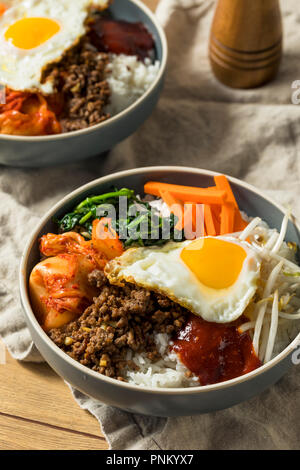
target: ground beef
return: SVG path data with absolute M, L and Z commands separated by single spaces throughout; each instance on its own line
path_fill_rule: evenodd
M 49 67 L 44 73 L 43 80 L 52 80 L 57 90 L 62 104 L 61 108 L 62 112 L 59 117 L 62 128 L 62 132 L 74 131 L 95 125 L 109 118 L 109 114 L 105 112 L 105 106 L 108 104 L 110 96 L 110 89 L 108 83 L 105 79 L 105 68 L 109 59 L 108 54 L 100 52 L 90 44 L 87 38 L 84 38 L 78 45 L 68 51 L 60 62 Z
M 62 57 L 59 62 L 50 64 L 42 73 L 42 82 L 49 80 L 54 83 L 56 93 L 50 95 L 47 101 L 50 108 L 56 115 L 60 123 L 62 132 L 68 132 L 83 129 L 101 123 L 112 116 L 105 111 L 110 99 L 111 91 L 106 78 L 105 70 L 109 60 L 108 53 L 137 55 L 141 60 L 149 56 L 154 49 L 154 39 L 142 23 L 131 23 L 124 21 L 114 20 L 104 13 L 92 8 L 85 23 L 86 33 L 76 46 L 69 49 Z
M 148 358 L 152 361 L 158 360 L 160 356 L 156 348 L 153 337 L 153 333 L 166 333 L 174 335 L 181 329 L 187 320 L 189 312 L 166 297 L 156 293 L 129 283 L 123 287 L 111 286 L 102 271 L 95 270 L 89 277 L 91 284 L 99 288 L 100 294 L 78 319 L 61 328 L 51 330 L 48 335 L 57 345 L 73 358 L 82 364 L 109 377 L 124 380 L 124 371 L 127 366 L 134 370 L 138 367 L 131 361 L 125 360 L 128 350 L 135 352 L 146 352 Z

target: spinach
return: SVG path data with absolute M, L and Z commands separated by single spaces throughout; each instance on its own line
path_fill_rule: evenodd
M 59 227 L 59 232 L 66 232 L 74 230 L 79 231 L 86 238 L 91 238 L 93 220 L 103 217 L 109 217 L 112 219 L 112 226 L 119 236 L 126 248 L 135 245 L 139 246 L 162 245 L 170 240 L 180 240 L 184 239 L 183 231 L 176 229 L 177 218 L 173 213 L 168 217 L 162 217 L 157 210 L 154 210 L 148 202 L 143 202 L 138 198 L 133 190 L 124 188 L 119 190 L 115 189 L 107 193 L 100 195 L 95 195 L 88 197 L 78 204 L 71 212 L 66 214 L 59 220 L 55 220 Z M 114 209 L 115 216 L 110 217 L 112 208 Z M 121 199 L 123 203 L 121 208 Z

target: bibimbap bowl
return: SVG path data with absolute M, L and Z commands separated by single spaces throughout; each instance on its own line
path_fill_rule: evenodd
M 107 67 L 106 79 L 109 83 L 111 99 L 103 110 L 112 116 L 100 122 L 101 117 L 88 127 L 82 128 L 78 126 L 73 129 L 70 125 L 67 131 L 45 135 L 12 135 L 8 132 L 0 133 L 1 148 L 0 163 L 10 166 L 29 167 L 42 167 L 70 163 L 90 157 L 102 154 L 136 131 L 151 114 L 159 98 L 163 85 L 167 59 L 167 41 L 163 30 L 153 13 L 143 4 L 138 0 L 114 0 L 103 14 L 116 21 L 134 23 L 142 26 L 144 35 L 146 30 L 152 37 L 154 46 L 151 52 L 151 59 L 146 56 L 145 63 L 138 57 L 134 60 L 134 53 L 128 55 L 108 52 L 109 60 Z M 66 96 L 72 92 L 76 98 L 76 89 L 78 83 L 73 87 L 70 79 Z M 70 104 L 71 114 L 76 112 L 78 102 L 73 99 L 75 106 Z M 89 76 L 93 73 L 94 65 L 91 63 L 89 72 L 83 72 Z M 88 99 L 84 96 L 86 112 L 88 114 Z M 124 90 L 128 90 L 130 96 L 124 99 Z M 58 64 L 64 64 L 64 54 Z M 75 46 L 65 50 L 76 50 L 76 41 Z M 103 96 L 107 93 L 107 87 L 104 87 Z M 89 115 L 93 123 L 92 109 Z M 62 111 L 67 110 L 65 103 Z M 90 103 L 95 107 L 97 103 Z M 99 85 L 104 86 L 102 81 Z M 79 117 L 78 122 L 83 118 Z M 28 16 L 38 16 L 33 14 Z
M 150 167 L 121 172 L 98 179 L 76 190 L 62 200 L 45 215 L 28 241 L 22 257 L 20 269 L 20 291 L 27 324 L 34 342 L 44 358 L 55 371 L 76 389 L 106 404 L 131 412 L 155 416 L 178 416 L 198 414 L 226 408 L 247 400 L 263 391 L 281 378 L 293 365 L 292 356 L 299 344 L 300 336 L 298 330 L 288 345 L 277 355 L 266 363 L 248 373 L 232 379 L 207 385 L 176 388 L 152 387 L 146 385 L 121 381 L 104 375 L 83 365 L 72 358 L 56 345 L 39 324 L 31 305 L 29 293 L 29 276 L 34 266 L 40 261 L 39 244 L 40 237 L 50 232 L 57 233 L 57 227 L 53 220 L 59 219 L 88 196 L 105 193 L 113 188 L 133 188 L 137 194 L 142 194 L 145 183 L 152 181 L 204 188 L 211 187 L 217 174 L 210 171 L 183 167 Z M 273 229 L 281 230 L 285 209 L 265 196 L 255 188 L 234 178 L 227 177 L 241 211 L 251 218 L 259 217 Z M 291 216 L 288 222 L 285 239 L 291 243 L 299 245 L 300 236 L 299 227 Z

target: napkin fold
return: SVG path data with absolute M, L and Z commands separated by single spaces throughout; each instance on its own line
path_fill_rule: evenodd
M 19 169 L 0 167 L 0 335 L 12 356 L 19 360 L 39 362 L 43 360 L 33 344 L 25 323 L 19 300 L 17 274 L 21 253 L 28 235 L 39 219 L 50 207 L 67 193 L 97 177 L 124 169 L 153 165 L 169 164 L 199 167 L 226 173 L 252 183 L 283 204 L 291 205 L 296 216 L 300 217 L 300 207 L 297 203 L 300 195 L 300 106 L 292 105 L 292 83 L 300 78 L 299 46 L 300 42 L 300 19 L 298 0 L 281 1 L 284 25 L 284 56 L 279 74 L 273 82 L 259 89 L 242 91 L 229 89 L 218 83 L 212 74 L 208 58 L 208 38 L 216 0 L 161 0 L 156 14 L 165 28 L 169 45 L 169 61 L 165 87 L 160 102 L 150 118 L 135 134 L 112 150 L 109 154 L 64 167 L 41 169 Z M 300 389 L 300 368 L 294 367 L 280 382 L 251 400 L 226 410 L 199 416 L 178 418 L 157 418 L 130 414 L 104 405 L 72 389 L 75 400 L 97 418 L 112 449 L 190 450 L 194 449 L 299 449 L 300 419 L 299 393 Z

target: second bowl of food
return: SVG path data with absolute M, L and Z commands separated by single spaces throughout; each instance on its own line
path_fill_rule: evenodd
M 188 415 L 226 408 L 254 396 L 278 380 L 292 365 L 293 352 L 299 340 L 300 272 L 298 261 L 299 229 L 289 213 L 251 186 L 233 178 L 203 170 L 180 167 L 150 167 L 118 173 L 94 181 L 71 193 L 48 212 L 30 238 L 23 255 L 20 274 L 21 297 L 28 325 L 34 341 L 47 362 L 68 382 L 81 391 L 105 403 L 128 411 L 159 416 Z
M 0 36 L 2 45 L 0 55 L 0 82 L 3 88 L 0 100 L 0 130 L 1 151 L 0 163 L 15 166 L 44 166 L 72 162 L 103 153 L 133 133 L 149 116 L 156 104 L 162 88 L 167 58 L 167 45 L 164 32 L 152 12 L 138 0 L 75 0 L 29 0 L 14 2 L 0 9 Z

